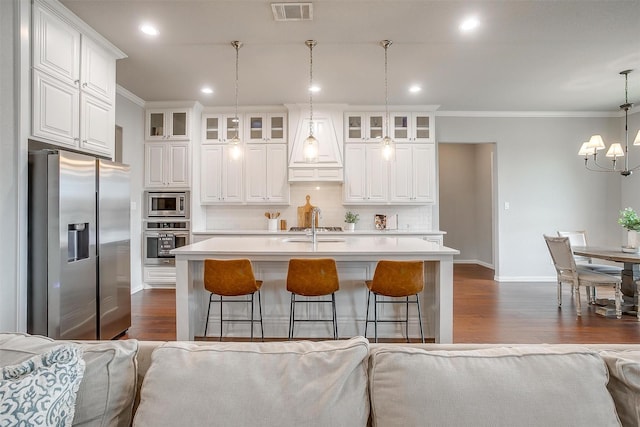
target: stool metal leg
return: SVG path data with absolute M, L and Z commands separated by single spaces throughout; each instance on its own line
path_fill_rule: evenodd
M 250 341 L 253 341 L 254 329 L 254 295 L 252 292 L 250 299 L 251 308 L 250 327 L 251 331 L 250 332 Z
M 367 302 L 366 312 L 365 323 L 364 337 L 366 338 L 367 336 L 367 331 L 369 320 L 368 316 L 369 312 L 370 301 L 371 291 L 368 291 Z
M 212 299 L 213 294 L 210 294 L 209 302 L 206 319 L 205 324 L 205 329 L 204 334 L 205 338 L 207 336 L 207 332 L 209 321 L 210 311 L 211 307 Z
M 222 341 L 223 329 L 223 299 L 221 295 L 219 300 L 220 304 L 220 341 Z
M 289 328 L 289 334 L 288 339 L 291 340 L 293 339 L 294 317 L 295 315 L 294 311 L 295 309 L 295 294 L 291 293 L 290 311 Z
M 406 305 L 405 303 L 406 309 L 405 325 L 406 339 L 407 343 L 411 342 L 410 341 L 409 336 L 408 319 L 409 303 L 409 298 L 407 295 L 406 300 Z
M 334 340 L 338 339 L 337 318 L 336 308 L 335 297 L 335 293 L 332 293 L 332 320 L 333 326 Z
M 378 294 L 374 293 L 374 342 L 377 343 L 378 341 L 378 333 L 377 335 L 378 328 L 378 324 L 377 305 L 377 295 Z
M 419 322 L 421 339 L 422 343 L 425 343 L 425 339 L 424 338 L 422 322 L 421 317 L 421 313 L 419 301 L 419 296 L 420 295 L 416 294 L 416 300 L 418 312 Z
M 260 316 L 260 320 L 261 336 L 262 341 L 264 341 L 264 337 L 263 320 L 262 315 L 261 298 L 261 294 L 260 290 L 257 291 L 258 295 L 259 311 Z

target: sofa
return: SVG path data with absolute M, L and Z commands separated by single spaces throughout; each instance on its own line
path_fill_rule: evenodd
M 87 426 L 349 426 L 640 426 L 640 345 L 561 345 L 371 344 L 364 338 L 316 342 L 304 341 L 253 343 L 201 342 L 149 342 L 132 340 L 68 342 L 16 333 L 0 333 L 0 426 L 26 425 Z

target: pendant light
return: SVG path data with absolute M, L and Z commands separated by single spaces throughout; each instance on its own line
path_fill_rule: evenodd
M 239 136 L 239 132 L 238 101 L 238 91 L 239 69 L 239 50 L 243 45 L 243 43 L 239 41 L 232 41 L 231 44 L 236 50 L 235 68 L 235 114 L 233 120 L 235 127 L 235 134 L 231 141 L 230 154 L 231 158 L 235 160 L 241 157 L 242 153 L 241 144 L 241 140 Z
M 310 163 L 314 163 L 318 161 L 319 150 L 318 147 L 318 141 L 313 134 L 314 127 L 313 118 L 313 48 L 318 43 L 314 40 L 308 40 L 304 42 L 309 49 L 310 56 L 309 89 L 309 109 L 310 113 L 309 120 L 309 135 L 305 140 L 303 146 L 303 155 L 306 162 Z
M 384 49 L 384 71 L 385 79 L 384 83 L 385 87 L 385 135 L 382 140 L 382 154 L 384 159 L 388 161 L 393 160 L 395 152 L 394 142 L 390 136 L 390 119 L 388 105 L 388 64 L 387 49 L 392 44 L 392 40 L 383 40 L 379 43 Z

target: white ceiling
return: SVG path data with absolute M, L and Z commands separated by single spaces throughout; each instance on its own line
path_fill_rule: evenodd
M 308 102 L 309 52 L 303 41 L 315 38 L 313 79 L 323 90 L 314 95 L 314 103 L 346 103 L 354 105 L 384 105 L 384 49 L 377 44 L 384 38 L 394 41 L 389 50 L 389 105 L 437 105 L 444 111 L 617 111 L 624 100 L 624 79 L 618 72 L 629 68 L 637 70 L 629 76 L 629 101 L 640 102 L 640 0 L 455 1 L 447 0 L 313 0 L 313 21 L 275 22 L 268 0 L 61 0 L 62 3 L 129 56 L 117 64 L 117 83 L 146 101 L 171 100 L 196 100 L 207 106 L 234 106 L 235 51 L 230 42 L 237 39 L 245 43 L 239 54 L 239 105 L 265 105 Z M 457 25 L 468 15 L 476 15 L 482 24 L 474 34 L 461 34 Z M 156 24 L 161 34 L 153 40 L 137 30 L 143 20 Z M 420 84 L 424 90 L 417 94 L 408 93 L 410 84 Z M 209 85 L 215 90 L 213 95 L 200 94 L 202 85 Z

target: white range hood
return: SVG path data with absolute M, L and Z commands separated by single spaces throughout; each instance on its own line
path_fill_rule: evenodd
M 340 104 L 324 104 L 314 105 L 313 123 L 314 127 L 314 136 L 318 139 L 319 159 L 316 163 L 306 163 L 303 154 L 303 144 L 309 133 L 309 106 L 302 104 L 288 104 L 289 116 L 289 134 L 294 136 L 289 142 L 289 182 L 310 181 L 324 181 L 343 182 L 343 119 L 346 105 Z

